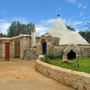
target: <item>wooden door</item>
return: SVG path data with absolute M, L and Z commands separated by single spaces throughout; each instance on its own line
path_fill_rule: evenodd
M 10 56 L 10 43 L 5 43 L 5 59 L 8 60 L 9 60 Z
M 20 58 L 20 41 L 15 41 L 15 58 Z

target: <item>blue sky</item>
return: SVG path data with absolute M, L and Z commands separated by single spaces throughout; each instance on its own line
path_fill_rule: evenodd
M 38 35 L 42 35 L 42 34 L 46 33 L 57 17 L 57 14 L 60 14 L 62 19 L 63 20 L 65 24 L 69 25 L 77 29 L 77 30 L 82 29 L 84 29 L 84 26 L 87 21 L 89 22 L 90 20 L 90 0 L 0 0 L 0 32 L 2 32 L 6 34 L 7 33 L 7 29 L 8 29 L 12 21 L 21 21 L 19 22 L 24 23 L 26 24 L 31 22 L 35 24 L 36 26 L 37 33 Z

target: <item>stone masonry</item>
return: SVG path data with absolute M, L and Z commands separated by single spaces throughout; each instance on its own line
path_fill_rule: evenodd
M 65 85 L 76 89 L 77 90 L 90 90 L 90 74 L 82 72 L 79 72 L 67 69 L 55 66 L 45 63 L 39 60 L 37 60 L 35 65 L 35 69 L 41 73 L 47 76 L 48 77 L 49 77 Z

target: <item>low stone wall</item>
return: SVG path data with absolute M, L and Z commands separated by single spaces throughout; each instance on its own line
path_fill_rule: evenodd
M 67 86 L 69 86 L 76 89 L 81 90 L 90 90 L 90 74 L 82 72 L 79 72 L 67 69 L 55 66 L 45 63 L 39 60 L 37 60 L 35 66 L 36 70 L 49 77 Z

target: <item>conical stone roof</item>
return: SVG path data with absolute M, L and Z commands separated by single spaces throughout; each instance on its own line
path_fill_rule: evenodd
M 62 21 L 60 17 L 58 17 L 53 25 L 50 29 L 48 33 L 53 37 L 57 37 L 60 38 L 59 45 L 68 45 L 72 44 L 79 45 L 89 45 L 89 44 L 79 33 L 74 31 L 68 30 L 64 23 Z

